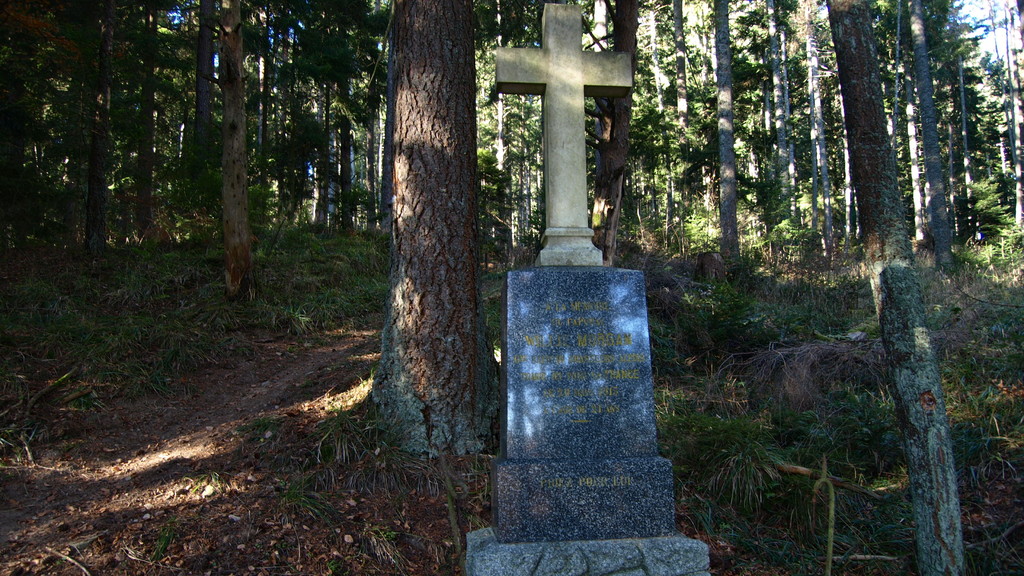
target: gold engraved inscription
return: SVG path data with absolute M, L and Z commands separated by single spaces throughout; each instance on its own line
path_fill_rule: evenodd
M 545 478 L 539 479 L 541 489 L 563 489 L 583 487 L 586 488 L 620 488 L 633 486 L 634 482 L 632 476 L 626 475 L 613 475 L 607 476 L 567 477 Z

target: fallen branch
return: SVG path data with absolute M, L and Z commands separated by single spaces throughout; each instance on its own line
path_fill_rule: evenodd
M 880 555 L 853 554 L 841 560 L 848 562 L 863 561 L 875 561 L 898 562 L 903 560 L 903 557 Z
M 967 544 L 967 548 L 973 549 L 986 547 L 1004 540 L 1009 537 L 1012 533 L 1021 528 L 1024 528 L 1024 519 L 1011 526 L 998 536 L 979 542 Z
M 31 397 L 24 409 L 23 413 L 27 416 L 37 401 L 46 395 L 56 390 L 62 386 L 78 371 L 75 367 L 73 369 L 53 382 L 51 383 Z
M 830 475 L 828 478 L 834 486 L 873 498 L 882 501 L 883 497 L 877 493 L 861 486 Z M 795 465 L 784 463 L 777 463 L 775 466 L 778 471 L 789 474 L 800 475 L 817 480 L 823 478 L 820 471 Z
M 43 548 L 49 553 L 62 559 L 72 564 L 80 569 L 85 576 L 92 576 L 89 570 L 82 564 L 71 557 L 65 554 L 53 549 L 49 547 Z

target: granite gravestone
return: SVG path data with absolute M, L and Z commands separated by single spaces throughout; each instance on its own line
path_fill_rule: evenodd
M 535 268 L 509 272 L 503 299 L 501 453 L 494 466 L 492 488 L 493 526 L 467 534 L 467 576 L 614 575 L 707 576 L 708 546 L 680 535 L 674 529 L 673 477 L 670 461 L 657 456 L 653 393 L 644 282 L 641 272 L 602 267 L 601 252 L 592 244 L 587 212 L 583 96 L 622 96 L 628 93 L 632 77 L 628 54 L 581 52 L 581 14 L 578 6 L 544 4 L 542 49 L 498 49 L 497 80 L 501 92 L 543 94 L 545 189 L 548 209 L 543 246 Z
M 671 462 L 657 456 L 653 393 L 644 284 L 641 272 L 603 267 L 540 267 L 508 273 L 503 310 L 504 342 L 502 369 L 501 456 L 494 466 L 493 509 L 496 538 L 504 542 L 580 540 L 664 536 L 674 534 L 673 480 Z

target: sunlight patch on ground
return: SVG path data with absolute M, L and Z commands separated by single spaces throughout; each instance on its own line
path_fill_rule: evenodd
M 372 389 L 373 378 L 366 378 L 348 390 L 338 394 L 329 400 L 329 404 L 332 409 L 350 410 L 364 401 L 369 395 Z

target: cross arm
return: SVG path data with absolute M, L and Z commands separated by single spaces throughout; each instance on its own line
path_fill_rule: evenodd
M 547 57 L 544 51 L 540 49 L 514 48 L 498 48 L 496 52 L 496 83 L 498 91 L 502 93 L 519 94 L 544 94 L 547 82 Z
M 624 97 L 629 94 L 632 84 L 632 70 L 631 57 L 628 53 L 620 52 L 583 52 L 584 79 L 584 95 L 588 97 Z

